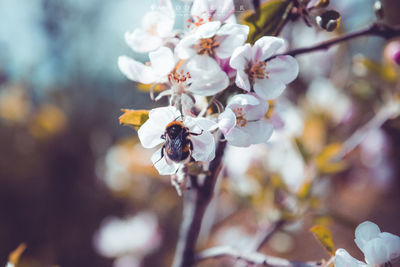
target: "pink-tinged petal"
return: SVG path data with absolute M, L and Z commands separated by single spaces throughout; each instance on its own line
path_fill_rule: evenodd
M 247 44 L 244 45 L 236 48 L 233 53 L 231 58 L 230 59 L 230 66 L 235 69 L 240 70 L 245 70 L 248 66 L 248 65 L 251 60 L 251 55 L 252 50 L 251 45 L 247 43 Z
M 128 57 L 124 56 L 120 56 L 118 59 L 118 66 L 121 72 L 130 80 L 146 84 L 150 84 L 156 82 L 157 78 L 154 73 L 154 72 L 151 67 L 147 66 Z
M 193 145 L 192 157 L 197 161 L 209 162 L 210 161 L 214 159 L 215 155 L 215 141 L 213 135 L 205 130 L 203 130 L 202 134 L 201 134 L 197 136 L 192 135 L 191 138 Z
M 366 263 L 367 263 L 371 266 L 379 266 L 391 260 L 390 259 L 389 255 L 385 242 L 387 241 L 383 239 L 378 237 L 367 241 L 363 247 L 363 250 L 365 258 Z
M 253 62 L 262 61 L 270 57 L 276 53 L 276 51 L 284 45 L 284 40 L 280 38 L 276 37 L 268 36 L 264 36 L 256 41 L 253 47 Z
M 274 99 L 281 95 L 284 90 L 286 87 L 286 85 L 280 81 L 279 81 L 272 79 L 256 79 L 254 84 L 253 87 L 256 94 L 262 99 L 267 100 Z
M 237 47 L 242 46 L 247 39 L 249 31 L 249 27 L 247 25 L 235 24 L 224 24 L 217 32 L 218 37 L 219 45 L 215 50 L 216 55 L 220 58 L 230 58 Z
M 384 246 L 385 246 L 386 252 L 386 259 L 393 261 L 399 258 L 400 256 L 400 237 L 387 232 L 383 232 L 379 234 L 379 238 L 381 239 Z
M 355 231 L 355 242 L 359 248 L 360 250 L 364 252 L 364 247 L 367 242 L 374 238 L 378 237 L 379 233 L 381 233 L 379 226 L 369 221 L 365 221 L 359 225 L 358 226 Z
M 166 76 L 172 71 L 175 66 L 175 61 L 174 56 L 170 48 L 164 47 L 160 47 L 159 49 L 153 52 L 149 53 L 149 56 L 152 68 L 157 75 L 161 77 Z
M 147 148 L 151 148 L 156 146 L 166 141 L 161 138 L 161 136 L 165 131 L 166 125 L 180 116 L 179 111 L 174 107 L 169 106 L 165 107 L 156 108 L 150 111 L 149 115 L 149 119 L 139 128 L 138 132 L 138 136 L 140 140 L 143 147 Z
M 196 55 L 196 50 L 194 49 L 194 45 L 198 42 L 198 38 L 194 35 L 189 35 L 185 37 L 177 44 L 177 45 L 175 49 L 175 53 L 178 58 L 183 59 L 187 59 L 195 55 Z
M 208 0 L 194 0 L 192 6 L 191 12 L 191 16 L 196 17 L 203 17 L 204 14 L 207 14 L 207 16 L 209 11 L 208 8 Z
M 236 124 L 236 117 L 233 111 L 229 108 L 228 107 L 225 111 L 220 114 L 218 118 L 218 122 L 219 128 L 224 135 L 228 134 L 230 130 L 234 128 Z
M 159 6 L 154 10 L 145 14 L 142 20 L 142 28 L 149 33 L 154 35 L 158 35 L 160 37 L 166 37 L 170 35 L 173 29 L 174 23 L 174 15 L 168 8 Z
M 234 127 L 225 135 L 225 139 L 227 140 L 229 145 L 241 147 L 247 147 L 251 145 L 252 144 L 251 140 L 251 136 L 249 136 L 244 130 L 243 132 L 243 128 Z
M 364 263 L 354 258 L 344 249 L 341 248 L 336 251 L 334 265 L 336 267 L 365 267 L 368 266 Z
M 290 56 L 280 56 L 278 57 L 273 59 L 267 62 L 267 71 L 269 72 L 268 76 L 272 79 L 275 80 L 280 81 L 285 84 L 287 84 L 295 80 L 298 75 L 299 69 L 299 67 L 296 59 Z
M 236 78 L 235 80 L 235 84 L 240 88 L 247 91 L 248 92 L 250 92 L 251 88 L 251 87 L 248 75 L 242 70 L 237 70 Z
M 221 26 L 221 22 L 217 21 L 211 21 L 213 22 L 208 22 L 198 27 L 195 33 L 195 35 L 199 38 L 203 39 L 204 38 L 210 38 L 216 35 L 218 30 Z
M 217 1 L 212 1 L 215 5 L 213 19 L 216 20 L 227 23 L 236 23 L 236 19 L 234 15 L 235 8 L 233 0 L 215 0 Z
M 258 105 L 260 104 L 260 100 L 255 96 L 251 94 L 240 94 L 233 96 L 229 101 L 227 107 L 232 108 L 239 106 L 244 106 L 251 105 L 253 106 Z
M 273 132 L 273 125 L 265 120 L 259 120 L 257 121 L 248 121 L 246 125 L 242 128 L 244 132 L 246 132 L 250 137 L 251 135 L 251 144 L 253 144 L 266 143 L 270 138 Z
M 206 96 L 214 95 L 220 92 L 228 87 L 229 83 L 229 79 L 226 73 L 222 71 L 220 67 L 216 61 L 210 57 L 206 56 L 196 55 L 188 62 L 187 62 L 185 70 L 189 72 L 192 78 L 190 88 L 189 86 L 188 91 L 192 92 L 199 95 Z
M 230 64 L 230 58 L 222 59 L 221 59 L 216 56 L 215 59 L 218 64 L 222 70 L 223 71 L 226 73 L 229 78 L 232 78 L 236 76 L 236 70 L 231 67 Z
M 159 36 L 151 34 L 148 32 L 144 30 L 140 29 L 136 29 L 133 33 L 128 33 L 130 32 L 125 33 L 125 40 L 128 46 L 135 51 L 141 53 L 145 53 L 156 50 L 158 48 L 163 45 L 163 41 Z
M 257 105 L 247 105 L 244 109 L 244 116 L 247 120 L 251 121 L 254 120 L 258 120 L 264 117 L 268 110 L 268 106 L 269 106 L 267 101 L 262 101 L 264 100 L 259 99 L 260 103 Z
M 153 154 L 151 159 L 155 167 L 156 168 L 160 175 L 168 175 L 175 174 L 179 168 L 181 164 L 179 163 L 174 162 L 170 160 L 168 160 L 167 162 L 165 153 L 164 152 L 164 157 L 161 158 L 161 151 L 162 147 Z

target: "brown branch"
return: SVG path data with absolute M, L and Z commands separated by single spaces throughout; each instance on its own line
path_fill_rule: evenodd
M 349 40 L 363 36 L 376 36 L 388 39 L 395 37 L 400 36 L 400 25 L 394 26 L 390 26 L 385 24 L 379 23 L 374 23 L 368 27 L 351 33 L 346 34 L 336 38 L 331 39 L 309 47 L 295 49 L 288 51 L 284 53 L 275 55 L 267 59 L 266 61 L 270 60 L 278 56 L 287 55 L 296 56 L 302 54 L 314 52 L 316 51 L 329 49 L 332 46 Z
M 320 262 L 298 262 L 290 261 L 285 259 L 262 254 L 258 252 L 243 253 L 231 247 L 227 246 L 218 246 L 203 251 L 197 255 L 196 260 L 198 262 L 203 261 L 209 259 L 215 259 L 223 257 L 227 257 L 231 258 L 235 260 L 240 260 L 244 261 L 248 264 L 256 264 L 264 266 L 294 267 L 311 267 L 320 266 L 323 264 Z
M 173 265 L 175 267 L 188 267 L 193 265 L 195 261 L 195 248 L 205 211 L 212 198 L 216 181 L 221 169 L 221 164 L 226 142 L 222 141 L 219 141 L 216 150 L 215 159 L 209 164 L 209 172 L 210 174 L 205 177 L 203 185 L 201 185 L 186 192 L 184 204 L 183 219 L 180 230 L 180 235 L 175 253 Z
M 282 227 L 286 222 L 285 220 L 281 219 L 268 227 L 267 229 L 263 229 L 260 235 L 256 237 L 254 244 L 254 251 L 257 251 L 261 249 L 280 228 L 282 228 Z

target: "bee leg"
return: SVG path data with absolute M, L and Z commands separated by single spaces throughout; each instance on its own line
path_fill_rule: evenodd
M 165 140 L 166 139 L 165 134 L 165 133 L 161 135 L 160 138 Z
M 164 156 L 164 154 L 165 144 L 164 144 L 161 149 L 161 155 L 160 159 L 155 162 L 154 161 L 154 165 L 160 161 Z
M 201 135 L 203 132 L 203 128 L 200 133 L 197 133 L 189 132 L 190 135 L 197 136 Z
M 190 162 L 194 162 L 195 161 L 193 157 L 192 158 L 193 144 L 191 140 L 189 140 L 190 154 Z

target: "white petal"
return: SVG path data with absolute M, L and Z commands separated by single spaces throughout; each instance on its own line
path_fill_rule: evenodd
M 256 94 L 261 98 L 265 100 L 275 99 L 276 98 L 281 95 L 284 90 L 286 87 L 286 85 L 280 81 L 271 79 L 256 79 L 254 84 L 253 87 Z
M 153 52 L 149 53 L 150 63 L 151 61 L 151 66 L 155 73 L 161 77 L 166 76 L 172 71 L 175 66 L 175 61 L 174 56 L 170 48 L 164 47 L 160 47 L 159 49 Z
M 242 70 L 237 70 L 236 79 L 235 78 L 235 83 L 238 87 L 247 91 L 248 92 L 250 92 L 251 88 L 251 87 L 248 75 Z
M 235 49 L 244 44 L 247 39 L 249 31 L 249 27 L 247 25 L 235 24 L 224 24 L 221 28 L 217 33 L 218 37 L 218 41 L 220 42 L 219 46 L 215 49 L 216 55 L 220 58 L 227 58 L 231 57 Z
M 149 33 L 149 34 L 156 35 L 160 37 L 166 37 L 171 34 L 172 29 L 173 31 L 174 20 L 174 16 L 168 8 L 159 6 L 156 10 L 149 12 L 145 14 L 142 20 L 142 25 L 143 29 Z
M 251 105 L 258 105 L 260 104 L 260 100 L 255 96 L 251 94 L 239 94 L 237 95 L 236 95 L 229 100 L 227 107 L 231 107 Z
M 216 35 L 217 32 L 221 25 L 221 22 L 217 21 L 213 21 L 204 24 L 198 27 L 195 33 L 195 35 L 199 38 L 210 38 Z
M 280 38 L 276 37 L 268 36 L 264 36 L 256 41 L 253 47 L 253 62 L 260 61 L 264 60 L 270 57 L 274 54 L 275 54 L 278 49 L 284 45 L 284 40 Z
M 386 241 L 381 238 L 377 237 L 367 241 L 363 247 L 364 257 L 365 255 L 365 261 L 371 266 L 379 266 L 384 263 L 390 261 L 390 259 L 387 248 L 385 242 Z
M 160 148 L 153 154 L 151 159 L 155 167 L 161 176 L 162 175 L 168 175 L 175 174 L 180 166 L 180 164 L 178 163 L 176 163 L 170 160 L 168 161 L 167 162 L 165 154 L 164 152 L 164 157 L 161 158 L 161 149 L 163 148 Z
M 248 120 L 258 120 L 264 117 L 268 110 L 268 106 L 269 106 L 267 101 L 264 101 L 260 99 L 260 103 L 257 105 L 249 105 L 245 107 L 244 112 L 244 117 Z
M 245 70 L 248 66 L 248 65 L 251 60 L 251 53 L 252 49 L 250 43 L 249 45 L 248 43 L 244 45 L 236 48 L 234 51 L 230 60 L 230 66 L 235 69 L 240 70 Z
M 130 80 L 146 84 L 150 84 L 156 82 L 157 78 L 152 69 L 152 68 L 134 60 L 126 56 L 120 56 L 118 59 L 118 65 L 121 72 Z
M 156 50 L 158 48 L 163 45 L 163 41 L 159 36 L 151 34 L 148 32 L 144 30 L 140 29 L 136 29 L 133 33 L 128 33 L 130 32 L 125 33 L 125 40 L 129 47 L 135 51 L 141 53 L 145 53 Z
M 270 79 L 278 80 L 284 83 L 285 84 L 287 84 L 291 82 L 298 76 L 299 68 L 298 64 L 296 59 L 290 56 L 280 56 L 278 57 L 273 59 L 267 62 L 267 70 L 269 74 Z
M 167 125 L 169 123 L 180 116 L 179 111 L 174 107 L 169 106 L 167 107 L 162 107 L 151 110 L 149 114 L 149 119 L 139 128 L 138 132 L 138 136 L 141 142 L 142 146 L 146 148 L 150 148 L 154 147 L 159 144 L 163 143 L 165 140 L 162 139 L 161 136 L 164 132 Z
M 236 23 L 236 20 L 234 14 L 235 8 L 233 0 L 215 0 L 211 2 L 215 4 L 215 8 L 211 11 L 214 11 L 213 20 L 217 20 L 222 22 L 229 23 L 231 20 L 231 23 Z M 230 19 L 230 21 L 226 20 Z
M 381 245 L 385 247 L 385 251 L 386 253 L 384 257 L 386 261 L 391 261 L 399 258 L 400 256 L 400 237 L 387 232 L 383 232 L 378 235 L 378 237 L 381 241 Z M 368 248 L 367 244 L 364 248 Z
M 220 67 L 216 61 L 210 57 L 206 56 L 196 55 L 187 63 L 186 67 L 187 71 L 192 75 L 191 84 L 188 90 L 196 94 L 204 96 L 208 96 L 217 94 L 229 86 L 229 79 L 226 73 L 222 71 Z
M 360 250 L 364 252 L 364 247 L 367 242 L 374 238 L 378 237 L 379 233 L 381 232 L 379 227 L 376 224 L 369 221 L 365 221 L 359 225 L 358 226 L 355 231 L 355 243 L 356 243 Z
M 208 131 L 213 128 L 216 124 L 216 122 L 212 120 L 204 118 L 193 118 L 197 126 L 198 126 L 205 131 Z
M 340 248 L 341 249 L 336 250 L 334 265 L 336 267 L 360 267 L 367 266 L 366 264 L 354 258 L 344 249 Z
M 175 52 L 178 58 L 179 57 L 181 59 L 187 59 L 195 55 L 196 53 L 195 49 L 192 47 L 198 42 L 198 38 L 196 36 L 192 35 L 189 35 L 185 37 L 176 45 Z
M 191 14 L 192 16 L 197 17 L 201 17 L 205 14 L 209 15 L 208 14 L 208 0 L 194 0 L 192 5 Z
M 203 133 L 197 136 L 191 136 L 191 138 L 193 145 L 192 157 L 197 161 L 201 161 L 208 162 L 214 159 L 215 155 L 215 143 L 214 138 L 212 134 L 208 132 L 203 130 Z
M 227 140 L 229 145 L 241 147 L 247 147 L 251 145 L 251 136 L 249 136 L 244 130 L 243 132 L 243 128 L 234 127 L 225 135 L 225 139 Z
M 225 111 L 220 114 L 218 118 L 218 122 L 219 128 L 224 135 L 226 135 L 231 129 L 235 127 L 236 123 L 236 117 L 233 111 L 229 108 L 228 107 Z
M 273 127 L 271 123 L 269 123 L 265 120 L 260 120 L 256 121 L 249 121 L 243 129 L 250 137 L 251 135 L 251 144 L 253 144 L 266 143 L 270 138 L 273 132 Z

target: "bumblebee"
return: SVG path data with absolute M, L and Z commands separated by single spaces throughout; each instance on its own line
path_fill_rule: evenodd
M 174 120 L 166 126 L 165 133 L 160 137 L 165 140 L 166 140 L 161 150 L 161 156 L 160 161 L 164 156 L 165 152 L 168 158 L 175 162 L 180 162 L 185 161 L 191 158 L 191 153 L 193 149 L 193 144 L 189 137 L 191 136 L 197 136 L 202 134 L 203 130 L 199 133 L 190 132 L 188 128 L 184 126 L 182 122 Z

